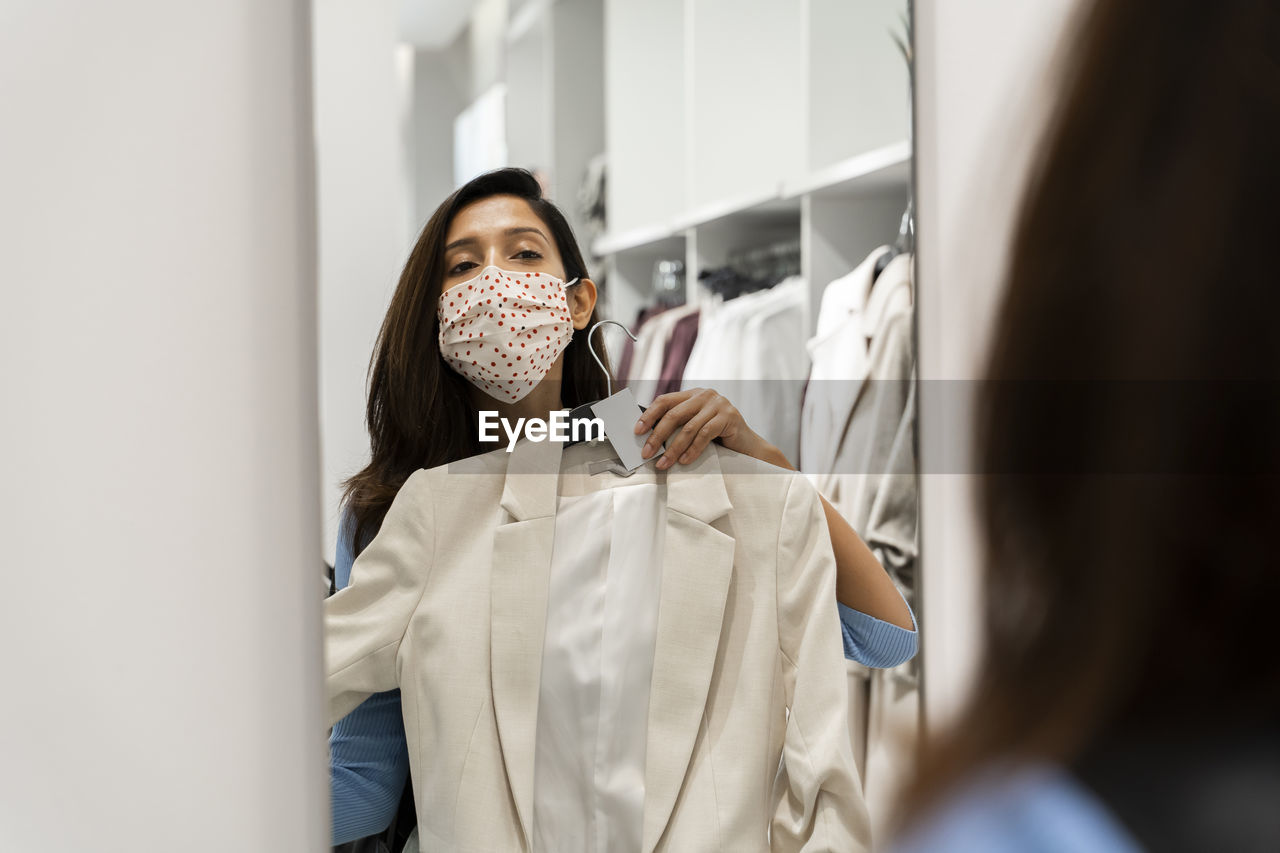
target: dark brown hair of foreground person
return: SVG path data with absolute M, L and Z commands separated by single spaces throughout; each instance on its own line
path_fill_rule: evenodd
M 371 462 L 344 483 L 343 506 L 355 517 L 354 541 L 358 550 L 380 524 L 401 486 L 415 470 L 447 464 L 481 452 L 470 383 L 446 364 L 440 351 L 437 307 L 444 277 L 445 241 L 454 216 L 469 204 L 498 194 L 521 197 L 549 228 L 565 268 L 565 281 L 590 276 L 568 221 L 552 202 L 543 198 L 538 180 L 526 170 L 510 168 L 489 172 L 471 180 L 443 201 L 427 222 L 409 256 L 378 335 L 369 370 L 366 419 L 371 441 Z M 594 311 L 585 329 L 576 330 L 564 353 L 561 393 L 563 404 L 571 408 L 606 396 L 606 378 L 588 352 L 588 333 L 598 318 Z M 601 363 L 609 365 L 601 335 L 594 340 Z
M 1151 730 L 1208 737 L 1280 716 L 1280 535 L 1280 262 L 1280 4 L 1258 0 L 1176 2 L 1102 0 L 1083 17 L 1059 106 L 1025 197 L 976 424 L 981 532 L 985 545 L 981 658 L 969 706 L 924 753 L 920 777 L 905 798 L 903 819 L 918 817 L 946 790 L 984 768 L 1023 761 L 1073 763 L 1098 746 Z M 1117 383 L 1096 380 L 1154 380 L 1159 405 L 1100 405 Z M 1130 450 L 1153 449 L 1168 466 L 1137 474 L 1121 470 Z

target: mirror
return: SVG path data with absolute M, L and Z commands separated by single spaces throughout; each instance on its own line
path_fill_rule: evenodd
M 596 318 L 616 320 L 634 332 L 603 331 L 614 376 L 642 406 L 681 390 L 712 388 L 775 455 L 765 461 L 801 472 L 854 534 L 858 556 L 887 584 L 883 589 L 916 607 L 918 548 L 915 457 L 914 211 L 912 196 L 911 18 L 906 0 L 653 0 L 641 4 L 616 0 L 406 0 L 397 4 L 314 3 L 313 23 L 320 236 L 321 380 L 325 546 L 336 589 L 347 585 L 353 548 L 342 549 L 342 482 L 369 463 L 365 374 L 400 276 L 427 220 L 451 192 L 488 170 L 511 166 L 531 171 L 573 231 L 597 293 Z M 897 624 L 893 649 L 866 649 L 847 639 L 868 624 L 845 621 L 847 659 L 833 676 L 847 681 L 848 751 L 872 820 L 850 832 L 875 835 L 886 830 L 894 793 L 912 764 L 921 711 L 912 616 L 900 603 L 875 614 Z M 840 618 L 854 621 L 881 606 L 839 561 L 839 533 L 832 534 L 839 589 L 851 593 Z M 363 815 L 373 808 L 354 796 L 336 802 L 344 841 Z M 653 783 L 621 812 L 652 832 Z M 646 666 L 662 670 L 662 618 L 641 591 L 657 649 Z M 557 609 L 554 575 L 545 637 L 550 638 Z M 432 782 L 419 778 L 418 803 L 432 796 Z M 528 803 L 517 794 L 516 817 L 526 822 Z M 503 726 L 502 707 L 481 712 Z M 392 815 L 398 800 L 378 806 Z

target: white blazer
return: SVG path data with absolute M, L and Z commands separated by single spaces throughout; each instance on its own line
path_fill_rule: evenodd
M 642 849 L 646 852 L 857 851 L 869 848 L 869 823 L 850 746 L 846 678 L 834 591 L 835 565 L 817 492 L 806 478 L 712 444 L 692 465 L 646 473 L 668 489 L 659 610 L 649 706 Z M 561 444 L 520 441 L 510 455 L 503 450 L 413 474 L 401 488 L 377 535 L 353 565 L 350 586 L 327 600 L 325 614 L 329 721 L 336 722 L 372 693 L 400 688 L 423 849 L 434 851 L 526 851 L 530 850 L 537 710 Z

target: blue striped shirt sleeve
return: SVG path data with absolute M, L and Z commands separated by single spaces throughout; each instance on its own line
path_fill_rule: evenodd
M 373 695 L 333 727 L 330 740 L 332 843 L 337 845 L 384 831 L 395 816 L 409 771 L 409 759 L 398 690 Z M 352 517 L 344 513 L 335 556 L 335 586 L 340 589 L 348 586 L 354 557 Z
M 908 630 L 881 620 L 837 602 L 839 612 L 845 657 L 871 668 L 890 668 L 906 662 L 916 655 L 918 648 L 918 632 L 913 611 L 911 615 L 913 630 Z

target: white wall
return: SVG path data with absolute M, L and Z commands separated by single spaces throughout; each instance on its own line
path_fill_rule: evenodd
M 413 240 L 439 204 L 454 190 L 453 174 L 454 156 L 454 119 L 467 106 L 469 89 L 468 42 L 464 33 L 449 47 L 438 50 L 418 50 L 415 57 L 413 150 L 415 190 Z
M 302 0 L 123 0 L 112 4 L 13 0 L 0 5 L 0 95 L 6 127 L 0 137 L 0 395 L 4 399 L 2 528 L 5 567 L 0 620 L 6 684 L 0 710 L 0 850 L 50 853 L 149 849 L 315 851 L 328 846 L 327 793 L 320 678 L 320 568 L 313 212 L 307 6 Z
M 909 113 L 909 80 L 907 63 L 890 34 L 906 40 L 906 0 L 807 0 L 808 52 L 808 168 L 814 170 L 846 158 L 850 152 L 868 151 L 908 139 Z
M 578 196 L 590 160 L 605 151 L 604 117 L 604 3 L 600 0 L 559 0 L 551 9 L 553 59 L 551 88 L 552 102 L 549 114 L 555 125 L 550 136 L 554 140 L 550 195 L 565 214 L 579 240 L 584 241 L 587 234 L 579 208 Z M 589 246 L 581 245 L 584 257 L 589 255 Z M 517 128 L 508 127 L 509 136 Z
M 1055 90 L 1048 66 L 1076 0 L 968 0 L 964 3 L 916 0 L 917 80 L 918 320 L 921 390 L 922 610 L 926 721 L 933 728 L 951 717 L 967 694 L 978 642 L 980 566 L 973 511 L 974 477 L 940 472 L 966 470 L 972 433 L 964 392 L 972 386 L 927 380 L 970 380 L 979 377 L 997 298 L 1014 210 L 1037 134 Z
M 406 146 L 406 68 L 397 59 L 397 12 L 395 0 L 313 0 L 315 127 L 318 164 L 319 252 L 320 397 L 322 425 L 324 510 L 323 546 L 327 561 L 334 560 L 341 480 L 359 470 L 369 459 L 369 440 L 364 419 L 367 371 L 378 331 L 410 247 L 413 185 Z
M 552 104 L 551 77 L 555 58 L 552 52 L 549 16 L 539 16 L 519 38 L 509 43 L 501 30 L 495 34 L 504 50 L 506 96 L 504 105 L 507 155 L 505 164 L 547 173 L 550 169 L 554 158 L 553 151 L 551 117 Z
M 806 87 L 806 35 L 802 5 L 799 0 L 697 0 L 686 3 L 687 37 L 695 48 L 683 59 L 689 71 L 690 99 L 686 101 L 691 132 L 688 164 L 690 201 L 693 208 L 776 188 L 779 181 L 803 177 L 807 168 Z M 662 46 L 646 45 L 656 59 Z M 661 133 L 663 128 L 651 128 L 649 134 Z
M 493 86 L 504 79 L 505 69 L 505 36 L 509 19 L 509 0 L 475 0 L 468 32 L 470 49 L 471 73 L 470 101 L 478 98 Z
M 604 10 L 605 46 L 605 140 L 609 158 L 607 184 L 609 232 L 616 233 L 652 226 L 688 210 L 691 197 L 687 166 L 686 87 L 686 28 L 684 0 L 650 0 L 642 5 L 624 0 L 606 0 Z M 635 68 L 646 69 L 644 74 L 623 72 Z

